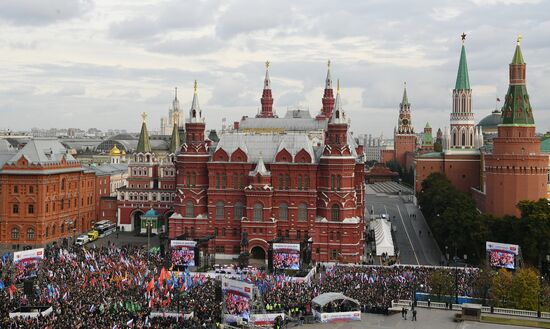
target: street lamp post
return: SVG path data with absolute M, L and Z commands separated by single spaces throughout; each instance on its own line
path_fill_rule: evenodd
M 147 248 L 148 262 L 150 259 L 150 236 L 152 225 L 152 223 L 150 219 L 148 219 L 146 220 L 147 236 Z
M 542 257 L 543 256 L 539 255 L 539 289 L 538 300 L 537 317 L 540 318 L 541 316 L 542 296 L 542 289 L 543 279 L 544 277 L 542 271 Z M 550 262 L 550 255 L 547 254 L 545 257 L 547 264 Z

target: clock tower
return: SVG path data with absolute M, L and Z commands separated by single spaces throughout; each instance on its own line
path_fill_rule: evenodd
M 406 155 L 407 153 L 416 151 L 416 136 L 414 132 L 414 127 L 412 126 L 411 117 L 410 104 L 408 100 L 407 92 L 405 83 L 402 100 L 400 104 L 400 108 L 398 122 L 398 126 L 394 132 L 394 156 L 397 163 L 404 169 L 409 170 L 406 159 Z

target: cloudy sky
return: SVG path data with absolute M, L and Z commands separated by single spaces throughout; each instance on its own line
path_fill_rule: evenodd
M 139 130 L 141 111 L 149 113 L 149 129 L 158 131 L 160 118 L 166 115 L 173 96 L 173 87 L 179 86 L 179 97 L 186 112 L 191 102 L 194 78 L 198 80 L 200 103 L 207 120 L 207 128 L 220 128 L 223 116 L 231 123 L 244 115 L 255 115 L 259 108 L 265 61 L 269 59 L 275 110 L 282 116 L 289 107 L 309 108 L 314 114 L 320 109 L 327 59 L 331 59 L 333 78 L 341 78 L 344 108 L 352 119 L 352 128 L 355 132 L 390 135 L 396 122 L 403 84 L 406 80 L 413 113 L 413 123 L 419 131 L 428 120 L 436 129 L 447 124 L 451 107 L 451 90 L 455 82 L 460 49 L 460 33 L 467 33 L 466 47 L 477 122 L 494 109 L 496 96 L 503 98 L 508 84 L 508 65 L 512 57 L 517 35 L 523 34 L 522 50 L 527 64 L 528 86 L 538 131 L 550 131 L 550 3 L 540 0 L 472 0 L 452 1 L 330 0 L 270 1 L 218 0 L 210 1 L 188 0 L 0 0 L 0 129 L 24 130 L 32 128 L 66 127 Z

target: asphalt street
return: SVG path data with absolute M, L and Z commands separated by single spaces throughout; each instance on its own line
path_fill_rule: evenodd
M 367 185 L 366 194 L 366 202 L 368 214 L 372 211 L 377 215 L 387 213 L 395 231 L 395 242 L 400 254 L 400 263 L 404 264 L 425 265 L 439 265 L 442 258 L 441 253 L 429 230 L 428 226 L 421 212 L 416 206 L 409 202 L 405 203 L 400 196 L 377 193 Z M 411 217 L 412 214 L 416 214 L 416 218 Z

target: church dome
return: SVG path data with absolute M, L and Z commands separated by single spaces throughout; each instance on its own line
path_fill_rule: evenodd
M 483 132 L 497 132 L 498 126 L 501 122 L 501 113 L 499 110 L 495 110 L 489 115 L 483 118 L 477 125 L 478 126 L 482 127 Z
M 112 149 L 110 151 L 110 155 L 113 156 L 120 156 L 121 154 L 121 152 L 115 144 Z

